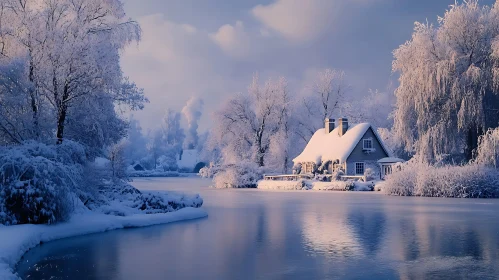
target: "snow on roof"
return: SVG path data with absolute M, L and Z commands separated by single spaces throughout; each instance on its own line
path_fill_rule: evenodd
M 195 149 L 187 149 L 182 151 L 182 154 L 181 159 L 178 160 L 177 163 L 180 168 L 194 168 L 195 166 L 199 161 L 198 151 Z
M 341 162 L 345 162 L 355 147 L 367 131 L 371 127 L 371 123 L 359 123 L 361 124 L 351 125 L 344 135 L 340 137 L 338 134 L 339 127 L 337 127 L 327 135 L 324 128 L 317 130 L 301 154 L 293 160 L 295 163 L 302 162 L 313 162 L 318 163 L 329 160 L 333 161 L 338 159 Z M 380 138 L 373 128 L 374 135 L 375 134 L 384 150 L 388 155 L 388 151 L 384 146 Z
M 404 160 L 399 158 L 393 157 L 385 157 L 387 158 L 383 158 L 379 160 L 378 159 L 378 163 L 393 163 L 404 162 Z

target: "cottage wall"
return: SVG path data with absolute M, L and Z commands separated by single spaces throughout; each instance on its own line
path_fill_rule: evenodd
M 369 128 L 354 149 L 350 155 L 347 159 L 346 164 L 347 165 L 346 170 L 346 175 L 355 175 L 355 162 L 365 162 L 365 168 L 368 168 L 370 163 L 389 156 L 384 150 L 381 145 L 373 131 L 372 128 Z M 374 151 L 368 153 L 363 150 L 363 139 L 367 139 L 372 137 L 372 140 Z

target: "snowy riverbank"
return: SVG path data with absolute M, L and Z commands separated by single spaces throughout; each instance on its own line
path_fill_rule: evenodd
M 14 273 L 15 265 L 19 262 L 24 253 L 41 243 L 64 238 L 125 228 L 142 227 L 200 218 L 206 217 L 208 213 L 204 210 L 199 208 L 184 208 L 174 212 L 147 215 L 143 214 L 139 214 L 127 216 L 117 216 L 100 214 L 87 211 L 73 216 L 68 222 L 54 225 L 37 225 L 29 224 L 10 226 L 4 226 L 0 225 L 0 279 L 19 279 Z

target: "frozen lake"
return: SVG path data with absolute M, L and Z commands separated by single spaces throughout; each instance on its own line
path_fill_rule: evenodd
M 197 178 L 159 178 L 155 179 L 135 179 L 133 185 L 143 190 L 171 190 L 202 194 L 209 217 L 204 219 L 136 229 L 128 229 L 61 240 L 43 244 L 28 252 L 18 265 L 18 273 L 24 279 L 423 279 L 495 279 L 499 273 L 499 200 L 480 200 L 390 197 L 375 193 L 329 192 L 298 191 L 294 192 L 277 192 L 257 190 L 219 190 L 208 188 L 210 181 Z

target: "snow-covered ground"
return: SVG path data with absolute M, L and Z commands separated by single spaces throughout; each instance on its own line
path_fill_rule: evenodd
M 14 273 L 14 268 L 16 264 L 27 251 L 41 243 L 58 239 L 125 228 L 141 227 L 199 218 L 206 217 L 208 213 L 204 210 L 199 208 L 184 208 L 174 212 L 144 215 L 146 214 L 139 214 L 127 216 L 118 216 L 99 214 L 88 211 L 73 216 L 69 222 L 53 225 L 37 225 L 29 224 L 10 226 L 4 226 L 0 225 L 0 279 L 4 280 L 11 279 L 19 279 Z
M 309 180 L 287 181 L 260 180 L 258 184 L 257 188 L 261 189 L 274 190 L 306 190 L 329 191 L 372 191 L 375 184 L 374 182 L 364 182 L 342 181 L 324 182 Z

